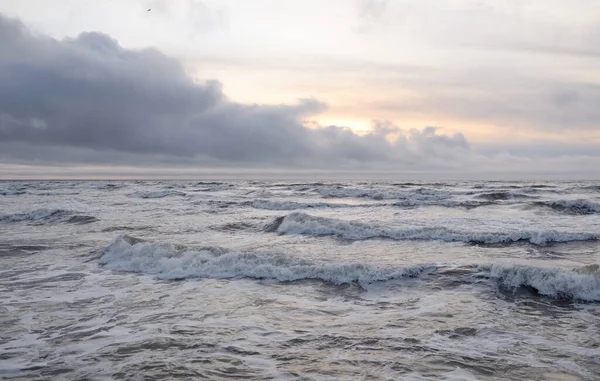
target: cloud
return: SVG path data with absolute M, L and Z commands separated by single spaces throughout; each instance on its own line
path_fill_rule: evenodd
M 306 169 L 398 172 L 447 174 L 452 173 L 512 173 L 529 171 L 571 173 L 575 167 L 584 175 L 597 173 L 600 156 L 592 145 L 546 145 L 542 143 L 519 147 L 508 144 L 473 148 L 463 133 L 447 134 L 442 128 L 402 129 L 389 121 L 374 121 L 370 132 L 359 134 L 342 126 L 322 126 L 311 119 L 328 108 L 325 103 L 311 98 L 298 100 L 295 104 L 244 104 L 229 100 L 218 80 L 195 81 L 177 60 L 154 49 L 133 50 L 125 48 L 109 36 L 98 33 L 83 33 L 76 37 L 59 40 L 31 31 L 19 21 L 0 16 L 0 164 L 0 176 L 18 176 L 22 170 L 30 174 L 59 173 L 67 167 L 76 169 L 65 171 L 83 176 L 94 168 L 95 173 L 116 173 L 134 173 L 136 168 L 155 168 L 165 174 L 194 175 L 199 168 L 243 169 Z M 564 124 L 592 127 L 598 120 L 598 109 L 590 107 L 596 99 L 598 88 L 556 83 L 551 86 L 538 86 L 534 79 L 514 81 L 500 75 L 492 77 L 474 71 L 467 77 L 433 78 L 423 86 L 428 98 L 412 103 L 379 105 L 383 107 L 399 107 L 426 112 L 432 108 L 468 116 L 474 119 L 498 118 L 510 121 L 515 116 L 547 121 L 547 129 Z M 460 95 L 434 89 L 460 86 L 465 90 Z M 493 90 L 496 97 L 476 93 L 477 85 Z M 47 166 L 53 166 L 55 172 L 48 172 Z
M 180 28 L 184 27 L 187 31 L 188 35 L 192 37 L 199 33 L 204 33 L 219 29 L 223 29 L 227 27 L 228 19 L 228 12 L 226 8 L 209 8 L 203 1 L 197 0 L 148 0 L 147 7 L 152 11 L 176 23 Z
M 406 79 L 388 79 L 388 85 L 412 89 L 415 95 L 407 99 L 396 100 L 392 99 L 373 102 L 374 109 L 386 111 L 444 115 L 461 120 L 467 120 L 507 127 L 507 134 L 511 129 L 524 128 L 533 131 L 552 133 L 579 131 L 596 131 L 600 123 L 600 85 L 585 79 L 566 78 L 557 73 L 554 78 L 539 77 L 535 74 L 523 72 L 516 68 L 510 72 L 501 69 L 485 68 L 472 68 L 468 71 L 464 69 L 446 70 L 446 76 L 437 74 L 426 80 L 422 78 Z
M 313 115 L 323 111 L 327 106 L 318 100 L 303 99 L 292 105 L 270 105 L 240 104 L 227 99 L 218 81 L 195 83 L 178 61 L 152 49 L 138 50 L 125 49 L 114 39 L 99 33 L 82 33 L 77 38 L 57 40 L 29 31 L 20 21 L 0 17 L 0 146 L 4 146 L 2 160 L 96 161 L 103 152 L 105 162 L 131 160 L 138 156 L 151 161 L 193 163 L 322 167 L 366 166 L 378 163 L 422 167 L 449 164 L 447 159 L 467 152 L 470 147 L 462 134 L 446 136 L 434 128 L 404 131 L 388 122 L 376 122 L 371 132 L 361 136 L 346 128 L 335 126 L 310 126 L 307 121 Z M 16 144 L 20 147 L 17 151 L 7 146 Z

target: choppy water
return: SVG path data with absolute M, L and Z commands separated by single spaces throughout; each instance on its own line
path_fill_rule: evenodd
M 2 182 L 0 186 L 0 379 L 131 380 L 199 379 L 354 380 L 600 380 L 600 182 L 459 182 L 455 183 L 161 182 L 138 182 Z

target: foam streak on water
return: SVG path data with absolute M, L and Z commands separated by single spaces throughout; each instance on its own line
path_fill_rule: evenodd
M 596 182 L 451 182 L 445 183 L 395 182 L 364 183 L 354 182 L 181 181 L 81 182 L 0 182 L 0 379 L 56 379 L 73 380 L 136 379 L 371 380 L 600 380 L 600 184 Z

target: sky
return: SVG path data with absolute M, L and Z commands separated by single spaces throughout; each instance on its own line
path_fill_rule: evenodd
M 201 174 L 234 173 L 309 174 L 371 174 L 407 177 L 464 178 L 600 178 L 600 2 L 592 0 L 333 0 L 327 2 L 312 0 L 0 0 L 0 178 L 37 177 L 193 177 Z

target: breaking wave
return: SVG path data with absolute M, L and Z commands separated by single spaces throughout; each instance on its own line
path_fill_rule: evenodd
M 429 270 L 434 270 L 434 266 L 421 266 L 386 268 L 362 264 L 348 263 L 317 263 L 281 254 L 258 254 L 206 249 L 200 250 L 191 250 L 168 243 L 155 244 L 144 242 L 122 234 L 114 240 L 103 252 L 99 262 L 106 267 L 113 270 L 154 275 L 162 279 L 210 278 L 217 279 L 244 278 L 264 279 L 285 282 L 313 279 L 335 284 L 357 283 L 361 284 L 410 277 L 416 277 Z
M 219 248 L 203 248 L 195 250 L 168 243 L 155 243 L 147 242 L 125 235 L 119 235 L 102 252 L 100 264 L 111 270 L 137 273 L 156 276 L 161 279 L 184 279 L 203 278 L 218 279 L 249 278 L 288 282 L 303 280 L 317 280 L 339 285 L 344 284 L 368 285 L 370 283 L 409 278 L 421 278 L 423 282 L 427 282 L 428 277 L 434 277 L 437 281 L 445 279 L 448 286 L 465 283 L 481 284 L 481 278 L 488 279 L 501 288 L 513 291 L 523 288 L 534 289 L 538 294 L 553 298 L 592 302 L 600 302 L 600 265 L 591 265 L 572 270 L 515 265 L 493 265 L 464 266 L 453 270 L 445 266 L 432 264 L 409 266 L 377 266 L 363 263 L 345 262 L 332 262 L 320 263 L 282 254 L 267 254 L 234 252 Z M 456 282 L 457 276 L 462 282 Z
M 297 234 L 313 236 L 333 236 L 348 240 L 362 240 L 380 238 L 398 240 L 433 240 L 451 242 L 459 242 L 483 244 L 497 244 L 518 242 L 522 241 L 537 245 L 544 245 L 561 242 L 599 240 L 600 233 L 584 233 L 562 232 L 553 230 L 539 231 L 485 232 L 466 232 L 454 230 L 444 227 L 402 228 L 390 228 L 356 222 L 348 222 L 332 218 L 316 217 L 300 212 L 294 212 L 276 220 L 266 230 L 283 234 Z
M 71 211 L 60 209 L 38 209 L 30 212 L 1 216 L 0 218 L 0 222 L 10 223 L 25 222 L 45 223 L 58 222 L 62 222 L 78 224 L 85 224 L 97 221 L 96 217 L 84 215 L 78 215 Z
M 515 291 L 516 290 L 524 287 L 533 288 L 538 294 L 558 299 L 578 300 L 592 302 L 596 302 L 600 301 L 600 273 L 598 265 L 585 266 L 571 271 L 562 269 L 542 268 L 530 266 L 504 265 L 488 265 L 479 267 L 482 271 L 488 272 L 491 279 L 495 280 L 500 287 Z
M 593 214 L 600 213 L 600 204 L 581 199 L 579 200 L 566 200 L 546 201 L 542 201 L 534 203 L 534 205 L 551 208 L 555 210 L 571 214 Z

